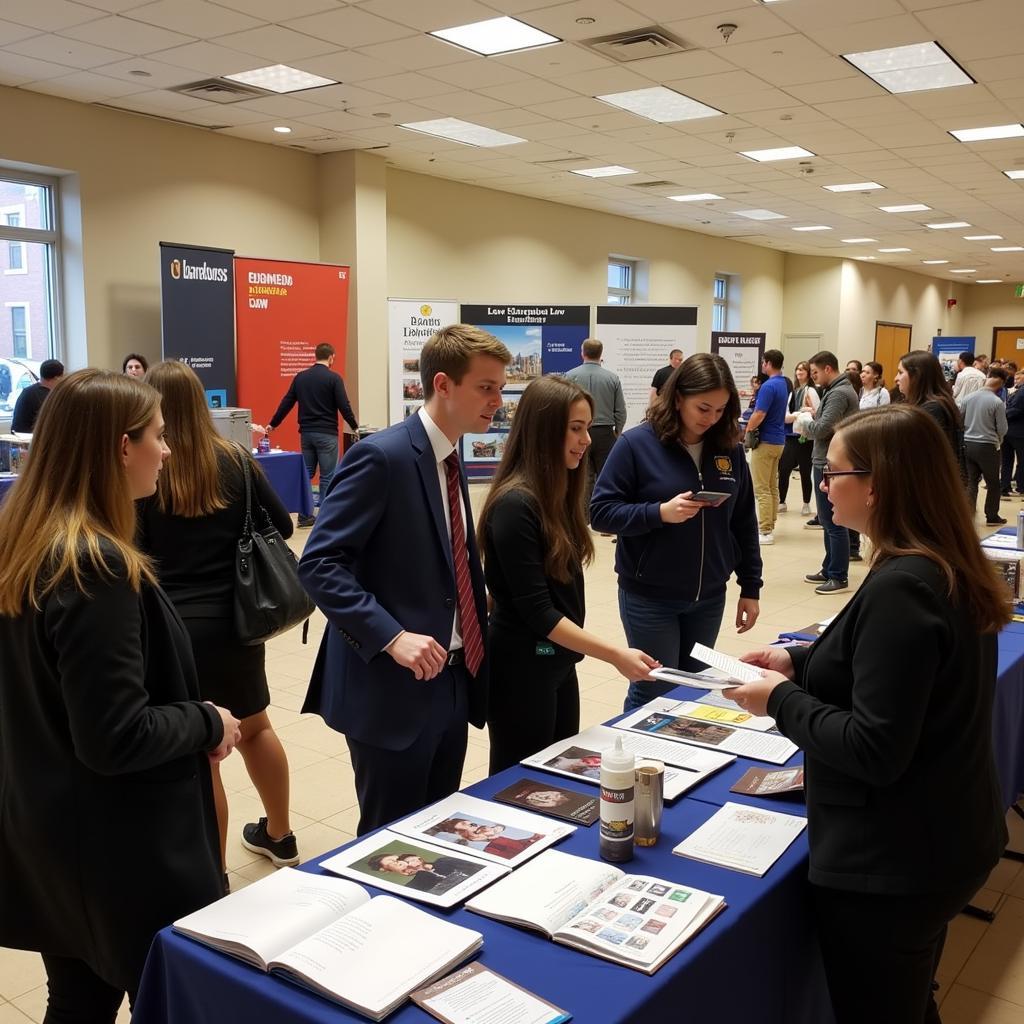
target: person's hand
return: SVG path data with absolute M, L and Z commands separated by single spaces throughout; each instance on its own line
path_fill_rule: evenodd
M 792 659 L 788 650 L 782 647 L 761 647 L 748 652 L 740 656 L 739 660 L 755 667 L 782 674 L 789 678 L 793 678 L 794 670 Z
M 694 517 L 703 509 L 707 507 L 704 503 L 696 502 L 689 500 L 693 492 L 688 491 L 675 496 L 660 505 L 660 517 L 663 523 L 676 524 L 684 522 Z
M 445 666 L 448 653 L 433 637 L 404 631 L 386 650 L 398 665 L 411 670 L 417 680 L 430 680 L 437 676 Z
M 206 701 L 220 716 L 223 729 L 222 739 L 216 748 L 207 753 L 211 764 L 216 764 L 226 758 L 240 741 L 241 737 L 239 720 L 235 718 L 229 710 Z
M 755 716 L 768 716 L 768 700 L 774 689 L 781 683 L 788 681 L 787 677 L 782 673 L 775 671 L 766 671 L 762 679 L 723 691 L 723 696 L 736 703 L 747 712 Z
M 743 598 L 741 597 L 738 602 L 736 617 L 736 627 L 738 633 L 744 633 L 754 626 L 759 616 L 759 601 L 755 599 Z
M 625 648 L 617 651 L 611 662 L 618 672 L 629 681 L 650 680 L 649 670 L 661 667 L 661 663 L 640 650 L 631 648 Z

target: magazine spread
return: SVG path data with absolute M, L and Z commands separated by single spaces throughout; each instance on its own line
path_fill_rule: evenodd
M 638 760 L 655 759 L 665 763 L 664 796 L 666 800 L 674 799 L 736 759 L 733 755 L 703 750 L 672 741 L 634 732 L 624 732 L 605 726 L 594 726 L 574 736 L 558 742 L 521 761 L 526 766 L 599 784 L 601 751 L 614 747 L 617 736 L 622 736 L 624 749 L 634 754 Z
M 609 865 L 549 849 L 520 870 L 468 902 L 467 910 L 542 932 L 554 941 L 647 973 L 653 973 L 726 906 L 724 898 L 679 884 L 647 876 L 627 874 Z
M 760 796 L 767 796 L 790 793 L 802 793 L 804 786 L 804 767 L 796 767 L 787 769 L 771 770 L 756 768 L 749 769 L 730 788 L 730 792 Z
M 479 859 L 476 855 L 444 848 L 384 830 L 348 846 L 320 862 L 321 867 L 336 874 L 415 900 L 439 907 L 452 907 L 509 872 L 509 866 Z
M 556 823 L 534 814 L 467 795 L 459 792 L 392 824 L 391 831 L 435 845 L 465 853 L 514 868 L 576 830 L 573 825 Z
M 483 940 L 479 933 L 432 916 L 399 900 L 384 896 L 371 899 L 364 889 L 345 880 L 285 868 L 173 923 L 176 931 L 298 984 L 374 1020 L 380 1020 L 404 1002 L 412 991 L 449 971 L 479 949 Z

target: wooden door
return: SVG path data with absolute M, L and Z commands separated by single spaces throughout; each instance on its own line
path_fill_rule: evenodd
M 992 357 L 1015 362 L 1019 367 L 1024 365 L 1024 327 L 997 327 L 993 329 Z
M 876 322 L 874 353 L 873 360 L 883 365 L 885 385 L 890 388 L 893 386 L 899 358 L 911 350 L 912 325 L 881 322 Z

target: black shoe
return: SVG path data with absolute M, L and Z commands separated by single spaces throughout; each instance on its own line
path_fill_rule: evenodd
M 297 523 L 300 528 L 305 528 L 312 527 L 315 522 L 315 517 L 298 514 Z
M 863 556 L 858 552 L 851 552 L 849 556 L 849 561 L 854 562 L 863 562 Z
M 809 529 L 823 529 L 817 516 L 816 516 L 804 523 L 804 528 Z
M 243 829 L 242 845 L 248 850 L 269 858 L 276 867 L 294 865 L 300 863 L 295 836 L 290 832 L 280 839 L 274 840 L 267 834 L 267 817 L 261 817 L 257 823 L 246 824 Z
M 823 572 L 819 571 L 815 573 L 805 575 L 804 581 L 809 583 L 820 584 L 827 583 L 830 579 Z
M 844 580 L 831 579 L 815 588 L 815 593 L 826 594 L 842 591 L 848 589 L 848 581 Z
M 1007 523 L 1007 519 L 997 516 L 993 518 L 986 518 L 986 525 L 1004 525 Z

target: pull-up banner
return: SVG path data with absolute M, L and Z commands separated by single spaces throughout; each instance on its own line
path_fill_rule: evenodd
M 336 265 L 260 259 L 240 258 L 235 260 L 238 384 L 240 405 L 252 409 L 253 422 L 266 426 L 284 396 L 295 374 L 314 365 L 316 347 L 319 343 L 330 343 L 336 351 L 333 369 L 343 375 L 345 365 L 348 309 L 349 267 Z M 273 435 L 274 445 L 293 450 L 300 450 L 296 408 L 292 409 Z
M 209 404 L 215 408 L 235 405 L 235 335 L 233 269 L 233 251 L 160 242 L 162 354 L 164 359 L 181 361 L 190 366 L 200 378 Z
M 737 389 L 741 391 L 750 387 L 751 378 L 757 376 L 760 372 L 766 345 L 766 333 L 742 333 L 713 331 L 711 335 L 711 353 L 720 355 L 728 363 Z

